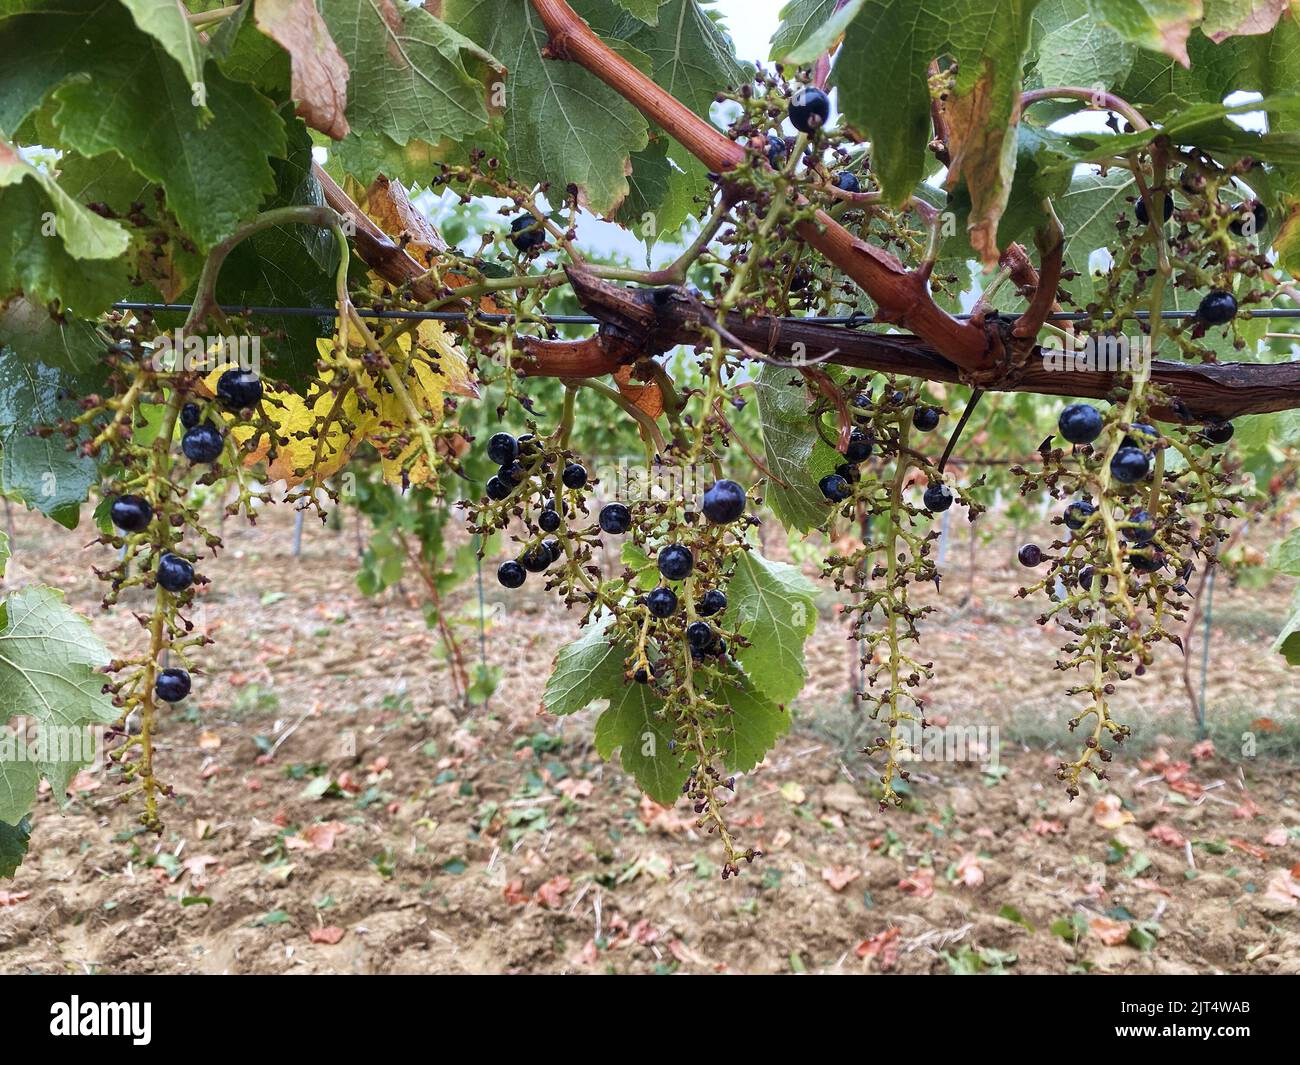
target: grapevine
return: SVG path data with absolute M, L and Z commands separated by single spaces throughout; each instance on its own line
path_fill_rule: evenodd
M 1267 316 L 1300 310 L 1295 85 L 1260 62 L 1236 71 L 1265 127 L 1247 128 L 1212 78 L 1211 44 L 1159 49 L 1102 20 L 1124 55 L 1140 51 L 1191 99 L 1169 98 L 1125 71 L 1096 71 L 1097 85 L 1053 84 L 1053 55 L 1024 24 L 974 34 L 958 10 L 945 32 L 881 14 L 894 5 L 838 5 L 826 23 L 789 13 L 767 63 L 742 63 L 703 0 L 572 7 L 561 0 L 452 1 L 398 12 L 310 4 L 302 37 L 270 31 L 245 3 L 209 12 L 167 9 L 148 27 L 117 2 L 101 14 L 117 42 L 92 55 L 80 4 L 0 15 L 0 207 L 14 240 L 0 267 L 0 356 L 5 362 L 5 492 L 71 527 L 90 504 L 103 609 L 138 622 L 111 651 L 32 664 L 76 694 L 34 700 L 45 724 L 102 725 L 109 799 L 160 834 L 174 790 L 157 744 L 176 704 L 198 702 L 218 659 L 202 618 L 225 525 L 281 504 L 326 520 L 350 507 L 370 523 L 357 584 L 375 596 L 413 575 L 460 711 L 487 704 L 499 671 L 473 658 L 446 602 L 456 583 L 485 571 L 509 600 L 543 591 L 567 608 L 577 637 L 559 649 L 541 704 L 555 718 L 598 707 L 592 739 L 659 805 L 685 798 L 729 881 L 762 855 L 733 814 L 748 779 L 789 729 L 808 673 L 804 649 L 828 600 L 856 654 L 853 711 L 870 724 L 862 754 L 882 813 L 913 794 L 909 762 L 932 721 L 927 586 L 943 591 L 940 514 L 979 520 L 1006 492 L 1051 503 L 1053 538 L 1018 548 L 1040 624 L 1059 626 L 1071 748 L 1056 773 L 1070 799 L 1107 774 L 1131 729 L 1113 711 L 1116 688 L 1183 646 L 1205 578 L 1299 445 L 1300 367 Z M 975 473 L 988 428 L 1009 411 L 1049 413 L 1050 436 Z M 133 63 L 146 52 L 167 98 L 171 143 L 161 147 Z M 44 80 L 22 42 L 38 32 L 59 35 L 69 68 Z M 891 56 L 923 57 L 891 107 L 876 80 Z M 595 218 L 620 224 L 646 263 L 592 246 Z M 0 829 L 26 822 L 38 781 L 14 778 Z M 1295 616 L 1284 622 L 1276 649 L 1297 661 Z M 1284 43 L 1300 32 L 1289 10 L 1265 30 Z M 798 540 L 824 547 L 816 568 L 795 564 Z M 60 792 L 84 759 L 43 770 Z M 1096 120 L 1085 134 L 1053 125 L 1063 115 Z

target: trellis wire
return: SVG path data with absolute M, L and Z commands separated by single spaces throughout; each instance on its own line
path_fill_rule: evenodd
M 285 307 L 220 305 L 219 310 L 230 315 L 337 318 L 338 307 Z M 449 321 L 462 322 L 472 317 L 468 311 L 377 310 L 357 307 L 356 312 L 362 317 L 375 319 Z M 859 313 L 845 316 L 789 316 L 780 318 L 782 322 L 851 326 L 877 324 L 873 316 Z M 125 301 L 113 304 L 115 310 L 156 313 L 189 313 L 192 305 Z M 532 315 L 527 320 L 556 325 L 598 325 L 602 321 L 593 315 Z M 1248 311 L 1252 318 L 1300 318 L 1300 308 L 1264 308 Z M 1047 321 L 1076 322 L 1090 321 L 1094 317 L 1084 312 L 1057 312 L 1047 316 Z M 476 321 L 498 324 L 515 320 L 515 315 L 496 312 L 484 312 L 471 315 Z M 1159 316 L 1163 320 L 1188 320 L 1198 316 L 1195 310 L 1162 311 Z M 1150 311 L 1135 311 L 1123 316 L 1124 320 L 1150 320 Z M 973 315 L 963 312 L 953 316 L 960 320 L 969 320 Z M 1102 314 L 1102 320 L 1113 320 L 1112 312 Z

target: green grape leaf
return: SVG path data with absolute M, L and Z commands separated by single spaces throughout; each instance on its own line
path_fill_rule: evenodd
M 1033 0 L 866 0 L 849 26 L 831 75 L 846 122 L 864 131 L 872 142 L 872 160 L 887 198 L 900 205 L 924 177 L 931 124 L 928 66 L 938 56 L 950 56 L 957 64 L 955 84 L 947 99 L 952 160 L 948 178 L 950 188 L 963 176 L 972 193 L 971 244 L 987 263 L 998 258 L 997 226 L 1008 196 L 1015 163 L 1014 127 L 1021 87 L 1020 73 L 1029 45 Z
M 60 326 L 48 317 L 44 323 L 28 318 L 21 332 L 6 332 L 4 346 L 0 348 L 0 483 L 26 503 L 69 529 L 77 527 L 81 506 L 99 476 L 96 459 L 79 453 L 62 433 L 35 435 L 37 430 L 80 412 L 74 397 L 92 391 L 103 379 L 102 365 L 95 362 L 88 373 L 79 375 L 38 361 L 33 355 L 59 344 Z
M 1255 111 L 1267 111 L 1292 119 L 1300 115 L 1300 94 L 1277 94 L 1261 100 L 1231 105 L 1205 103 L 1189 105 L 1169 117 L 1159 126 L 1124 134 L 1076 133 L 1062 138 L 1061 143 L 1071 146 L 1073 158 L 1056 164 L 1063 169 L 1084 162 L 1101 162 L 1115 155 L 1123 155 L 1145 146 L 1163 135 L 1179 144 L 1191 144 L 1228 157 L 1252 156 L 1256 159 L 1300 166 L 1300 133 L 1247 130 L 1227 118 Z
M 1300 666 L 1300 594 L 1297 594 L 1292 603 L 1292 613 L 1283 626 L 1271 649 L 1274 653 L 1281 653 L 1289 665 Z
M 75 318 L 55 318 L 46 307 L 18 297 L 0 307 L 0 349 L 9 349 L 10 353 L 27 362 L 40 364 L 75 375 L 92 375 L 99 365 L 106 347 L 93 323 Z
M 1117 85 L 1128 76 L 1137 55 L 1137 48 L 1124 40 L 1112 29 L 1092 17 L 1088 0 L 1051 0 L 1039 4 L 1034 19 L 1045 31 L 1036 48 L 1036 82 L 1038 86 L 1079 86 L 1088 87 Z M 1035 104 L 1034 115 L 1053 107 L 1052 103 Z
M 626 542 L 623 546 L 621 553 L 621 559 L 624 565 L 631 569 L 634 573 L 633 583 L 635 587 L 645 590 L 650 590 L 659 584 L 659 577 L 656 564 L 640 546 L 631 542 Z
M 43 191 L 50 205 L 48 224 L 52 230 L 47 236 L 58 235 L 67 254 L 80 259 L 113 259 L 125 253 L 129 240 L 127 232 L 118 223 L 95 214 L 69 196 L 48 173 L 29 164 L 10 145 L 0 142 L 0 190 L 26 181 L 32 182 Z
M 639 21 L 650 26 L 657 26 L 660 21 L 660 9 L 667 0 L 614 0 L 618 5 Z
M 185 78 L 193 89 L 200 89 L 204 83 L 205 49 L 195 29 L 187 18 L 184 6 L 174 0 L 122 0 L 123 5 L 129 10 L 138 28 L 159 42 L 165 51 L 179 64 Z
M 84 619 L 67 607 L 57 590 L 33 586 L 7 597 L 0 606 L 0 702 L 7 720 L 23 717 L 40 729 L 35 759 L 0 760 L 0 821 L 14 826 L 26 816 L 34 804 L 39 776 L 49 780 L 55 796 L 62 802 L 70 779 L 93 756 L 88 726 L 113 722 L 119 713 L 103 690 L 104 677 L 96 669 L 109 661 L 109 653 Z
M 458 141 L 488 126 L 489 82 L 505 75 L 501 65 L 485 50 L 422 7 L 395 4 L 392 0 L 320 0 L 323 17 L 349 71 L 347 121 L 363 138 L 382 133 L 401 146 L 413 139 L 435 144 L 444 138 Z M 499 11 L 502 21 L 514 21 Z
M 217 298 L 221 304 L 280 307 L 327 306 L 333 303 L 338 250 L 331 232 L 313 226 L 295 225 L 269 228 L 233 248 L 218 279 Z M 295 387 L 306 382 L 315 373 L 318 356 L 317 338 L 333 336 L 335 319 L 289 315 L 266 315 L 258 319 L 273 332 L 262 344 L 275 375 Z M 282 206 L 324 204 L 323 192 L 311 170 L 311 138 L 301 120 L 293 119 L 288 125 L 289 149 L 287 159 L 275 160 L 276 194 L 262 206 L 266 209 Z
M 862 8 L 864 0 L 846 0 L 838 7 L 835 0 L 796 0 L 781 11 L 782 24 L 772 39 L 771 56 L 773 60 L 801 65 L 811 65 L 822 55 L 830 51 Z
M 728 684 L 722 688 L 721 698 L 729 704 L 731 712 L 714 722 L 724 763 L 730 772 L 748 772 L 757 765 L 791 727 L 793 717 L 782 706 L 758 693 L 750 686 Z
M 1187 48 L 1188 37 L 1192 28 L 1202 17 L 1202 0 L 1091 0 L 1093 18 L 1099 23 L 1112 29 L 1126 41 L 1152 51 L 1162 52 L 1186 67 L 1190 64 Z
M 618 749 L 622 768 L 633 776 L 645 794 L 661 805 L 670 806 L 678 799 L 690 771 L 674 751 L 672 726 L 663 713 L 663 702 L 647 685 L 626 684 L 611 697 L 609 706 L 597 720 L 594 732 L 594 744 L 602 757 L 608 759 Z
M 732 42 L 696 0 L 666 0 L 655 26 L 642 25 L 627 17 L 619 22 L 613 34 L 647 57 L 649 75 L 660 85 L 700 116 L 708 119 L 717 91 L 749 81 L 751 70 L 736 60 Z M 620 207 L 617 219 L 625 224 L 643 226 L 641 234 L 648 244 L 678 231 L 694 210 L 696 198 L 706 199 L 712 190 L 704 167 L 683 147 L 665 138 L 656 138 L 645 150 L 633 153 L 629 197 Z
M 767 468 L 781 481 L 770 480 L 766 492 L 766 501 L 780 521 L 789 528 L 805 531 L 823 525 L 829 513 L 829 506 L 818 485 L 819 480 L 843 460 L 818 435 L 809 416 L 807 390 L 790 382 L 796 371 L 765 364 L 754 378 L 755 396 L 759 412 Z
M 211 36 L 209 46 L 223 74 L 233 80 L 250 84 L 274 99 L 282 99 L 292 92 L 292 61 L 288 53 L 258 28 L 256 19 L 250 16 L 255 5 L 244 3 L 234 13 L 221 21 Z
M 231 234 L 239 223 L 251 216 L 264 196 L 274 190 L 274 175 L 267 158 L 285 154 L 285 129 L 271 102 L 251 88 L 212 71 L 207 80 L 206 103 L 213 117 L 205 123 L 188 87 L 174 65 L 162 62 L 156 45 L 150 42 L 127 62 L 90 80 L 80 78 L 58 89 L 54 97 L 60 105 L 54 120 L 68 146 L 90 157 L 113 150 L 128 159 L 137 171 L 166 188 L 168 205 L 186 231 L 201 248 L 209 248 Z
M 0 578 L 3 578 L 7 564 L 11 554 L 11 550 L 9 540 L 7 533 L 0 532 Z
M 1089 269 L 1089 260 L 1093 252 L 1114 242 L 1117 235 L 1116 220 L 1132 208 L 1127 199 L 1137 193 L 1130 171 L 1116 169 L 1103 176 L 1090 172 L 1080 173 L 1073 178 L 1068 189 L 1052 202 L 1066 235 L 1064 262 L 1066 269 L 1077 272 L 1079 277 L 1072 281 L 1062 283 L 1081 304 L 1086 304 L 1094 292 L 1095 282 Z
M 12 878 L 27 853 L 31 829 L 30 818 L 24 817 L 15 824 L 0 821 L 0 878 Z
M 1272 555 L 1271 565 L 1281 572 L 1293 577 L 1300 577 L 1300 530 L 1294 530 L 1288 538 L 1275 544 Z
M 30 165 L 9 145 L 0 140 L 0 301 L 20 293 L 39 303 L 57 302 L 88 318 L 104 310 L 129 287 L 124 254 L 129 244 L 129 233 L 115 222 L 100 217 L 75 201 L 49 174 Z M 94 268 L 89 267 L 86 260 L 94 260 Z
M 558 191 L 574 183 L 586 204 L 598 215 L 611 216 L 629 193 L 628 176 L 632 155 L 648 145 L 648 123 L 633 106 L 575 63 L 547 61 L 541 56 L 549 35 L 529 0 L 446 0 L 443 11 L 448 22 L 495 56 L 508 70 L 503 127 L 508 148 L 504 157 L 512 177 L 525 184 L 547 181 Z M 575 5 L 578 13 L 589 20 L 594 12 L 610 16 L 609 0 L 590 0 Z
M 757 692 L 771 701 L 784 704 L 794 697 L 803 686 L 805 675 L 803 644 L 816 627 L 815 585 L 794 566 L 765 559 L 754 550 L 741 553 L 727 591 L 729 603 L 726 618 L 750 644 L 736 655 Z
M 606 633 L 608 618 L 589 624 L 581 638 L 560 649 L 545 687 L 542 702 L 546 712 L 563 716 L 582 710 L 595 700 L 607 698 L 612 700 L 629 687 L 645 688 L 640 685 L 628 685 L 624 678 L 628 651 L 622 644 L 611 642 Z

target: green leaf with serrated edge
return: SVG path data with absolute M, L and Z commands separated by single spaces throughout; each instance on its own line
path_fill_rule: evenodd
M 1193 103 L 1217 104 L 1234 91 L 1254 91 L 1266 96 L 1296 91 L 1300 84 L 1300 21 L 1290 18 L 1282 20 L 1272 34 L 1231 38 L 1217 46 L 1201 33 L 1193 34 L 1187 43 L 1192 66 L 1188 69 L 1164 57 L 1140 50 L 1128 78 L 1114 88 L 1117 94 L 1139 108 L 1150 121 L 1161 121 Z M 1281 128 L 1273 122 L 1271 128 Z
M 233 80 L 247 83 L 278 100 L 287 99 L 291 89 L 292 65 L 288 53 L 258 28 L 252 14 L 253 3 L 245 3 L 234 13 L 220 22 L 210 36 L 209 47 L 223 74 Z
M 1292 601 L 1292 611 L 1271 648 L 1273 652 L 1282 654 L 1289 665 L 1300 666 L 1300 593 Z
M 815 585 L 793 566 L 765 559 L 754 550 L 741 552 L 727 590 L 728 601 L 727 620 L 750 643 L 736 654 L 757 692 L 774 702 L 785 703 L 794 697 L 803 686 L 805 675 L 803 644 L 816 627 Z
M 1106 247 L 1116 239 L 1116 221 L 1131 207 L 1127 199 L 1137 193 L 1130 171 L 1113 169 L 1105 177 L 1092 173 L 1077 174 L 1072 180 L 1068 189 L 1052 202 L 1066 236 L 1064 263 L 1066 268 L 1079 274 L 1076 280 L 1063 283 L 1081 305 L 1088 303 L 1096 284 L 1089 269 L 1089 259 L 1095 250 Z
M 129 160 L 137 171 L 166 188 L 168 206 L 198 246 L 208 248 L 230 235 L 239 223 L 254 215 L 261 200 L 275 189 L 269 157 L 285 155 L 285 127 L 271 102 L 249 86 L 231 81 L 215 71 L 209 73 L 205 98 L 212 117 L 205 123 L 182 76 L 150 41 L 128 63 L 103 72 L 96 80 L 76 80 L 54 92 L 60 106 L 54 118 L 66 144 L 89 157 L 113 150 Z
M 613 33 L 646 57 L 651 78 L 701 117 L 708 118 L 717 92 L 749 81 L 751 70 L 736 60 L 733 44 L 697 0 L 669 0 L 661 9 L 657 26 L 645 26 L 625 18 L 618 23 Z M 676 142 L 660 138 L 643 151 L 634 153 L 629 199 L 621 206 L 617 219 L 635 227 L 643 225 L 649 213 L 652 230 L 638 233 L 649 243 L 676 232 L 695 209 L 695 198 L 707 199 L 712 189 L 704 166 Z
M 651 26 L 657 25 L 660 20 L 660 9 L 664 4 L 666 0 L 614 0 L 617 4 L 631 15 L 641 22 Z
M 113 151 L 89 159 L 75 152 L 67 151 L 60 157 L 58 180 L 67 193 L 80 203 L 95 206 L 96 212 L 108 208 L 116 218 L 146 218 L 149 222 L 144 226 L 131 225 L 126 267 L 131 277 L 131 299 L 176 302 L 201 271 L 204 257 L 183 234 L 179 225 L 168 210 L 160 188 L 142 176 L 123 158 Z M 165 315 L 158 324 L 166 325 L 169 320 Z M 159 236 L 166 238 L 163 243 L 156 242 Z
M 558 190 L 575 183 L 592 211 L 609 217 L 628 194 L 627 175 L 632 154 L 648 146 L 648 125 L 635 108 L 577 64 L 543 60 L 542 53 L 549 35 L 529 0 L 445 0 L 444 15 L 449 24 L 473 39 L 507 68 L 504 132 L 508 148 L 504 158 L 510 173 L 518 182 L 529 183 L 548 181 Z M 614 10 L 609 0 L 589 0 L 574 5 L 579 15 L 589 20 L 598 12 L 608 21 Z
M 382 133 L 401 145 L 415 138 L 433 144 L 444 138 L 462 140 L 487 126 L 490 82 L 505 76 L 499 63 L 483 49 L 422 7 L 354 0 L 321 0 L 321 13 L 349 68 L 347 119 L 363 135 Z
M 99 467 L 94 458 L 69 449 L 69 440 L 61 432 L 35 437 L 34 430 L 75 415 L 80 410 L 72 395 L 85 395 L 89 385 L 102 378 L 79 376 L 24 358 L 10 347 L 0 348 L 0 484 L 30 506 L 70 529 L 75 528 L 92 485 L 99 481 Z
M 1256 132 L 1228 120 L 1229 116 L 1264 110 L 1293 119 L 1300 115 L 1300 94 L 1276 95 L 1248 103 L 1190 105 L 1151 129 L 1122 134 L 1078 133 L 1064 136 L 1060 143 L 1069 147 L 1073 158 L 1059 164 L 1064 167 L 1090 162 L 1102 162 L 1116 155 L 1123 155 L 1144 147 L 1161 135 L 1181 144 L 1195 145 L 1213 153 L 1222 153 L 1229 156 L 1250 156 L 1257 159 L 1295 165 L 1300 164 L 1300 133 L 1282 132 Z
M 46 237 L 58 236 L 68 255 L 80 259 L 100 260 L 117 258 L 126 251 L 129 239 L 126 230 L 116 222 L 101 217 L 78 203 L 64 191 L 52 176 L 26 162 L 12 146 L 0 141 L 0 191 L 24 182 L 34 183 L 43 193 L 49 204 Z
M 194 27 L 186 17 L 185 8 L 176 0 L 122 0 L 123 5 L 130 11 L 138 28 L 159 42 L 167 53 L 178 63 L 186 79 L 193 88 L 200 88 L 204 82 L 203 69 L 206 59 L 206 51 Z
M 798 384 L 790 383 L 797 371 L 765 364 L 754 378 L 755 397 L 758 407 L 767 467 L 781 482 L 769 480 L 765 496 L 766 501 L 780 521 L 789 528 L 805 531 L 823 524 L 831 511 L 817 484 L 820 478 L 833 471 L 842 459 L 818 437 L 809 414 L 807 391 Z
M 1292 532 L 1288 538 L 1277 543 L 1272 551 L 1271 565 L 1281 572 L 1294 577 L 1300 577 L 1300 529 Z
M 663 701 L 646 685 L 625 685 L 611 697 L 609 706 L 597 720 L 593 738 L 597 751 L 607 760 L 618 749 L 622 768 L 633 776 L 644 793 L 660 805 L 670 806 L 680 797 L 682 788 L 690 772 L 673 748 L 673 727 L 663 714 Z
M 1146 49 L 1164 53 L 1186 66 L 1190 62 L 1187 52 L 1187 42 L 1191 29 L 1202 17 L 1202 0 L 1091 0 L 1092 15 L 1098 22 L 1111 28 L 1125 40 Z
M 837 0 L 792 0 L 781 9 L 779 16 L 781 22 L 771 40 L 769 58 L 774 61 L 783 61 L 814 35 L 835 12 Z
M 15 824 L 0 821 L 0 877 L 11 879 L 27 854 L 31 828 L 30 818 L 24 817 Z
M 8 349 L 7 353 L 28 362 L 36 363 L 78 376 L 92 373 L 98 366 L 104 354 L 105 342 L 99 335 L 93 323 L 75 318 L 54 318 L 46 306 L 38 305 L 20 296 L 0 307 L 0 348 Z
M 797 41 L 793 41 L 783 54 L 775 54 L 776 39 L 775 37 L 773 59 L 803 65 L 811 65 L 822 55 L 830 51 L 862 8 L 864 0 L 846 0 L 842 6 L 829 5 L 830 11 L 820 11 L 813 13 L 822 16 L 816 24 L 806 24 Z
M 624 565 L 632 569 L 635 575 L 633 583 L 637 587 L 643 590 L 648 590 L 658 586 L 659 578 L 656 564 L 639 545 L 627 541 L 623 546 L 621 553 L 621 559 Z
M 719 699 L 729 704 L 730 712 L 714 719 L 713 727 L 717 736 L 724 764 L 729 771 L 739 773 L 751 771 L 775 745 L 778 739 L 788 731 L 793 721 L 789 712 L 772 700 L 765 698 L 750 686 L 727 684 L 720 690 Z
M 848 123 L 865 132 L 872 143 L 872 161 L 887 199 L 900 205 L 925 175 L 930 127 L 929 63 L 939 56 L 950 56 L 957 64 L 955 83 L 948 97 L 953 159 L 948 182 L 964 174 L 973 193 L 972 242 L 985 259 L 996 258 L 996 229 L 1009 189 L 1015 161 L 1014 125 L 1021 85 L 1020 73 L 1030 40 L 1030 16 L 1036 0 L 866 0 L 848 27 L 832 72 L 832 83 L 839 88 L 839 105 Z
M 661 9 L 658 26 L 639 26 L 629 21 L 620 22 L 615 32 L 617 36 L 648 57 L 651 75 L 655 82 L 701 117 L 708 117 L 717 92 L 738 87 L 750 77 L 750 69 L 736 60 L 734 45 L 697 0 L 669 0 Z
M 28 814 L 34 803 L 38 776 L 48 778 L 55 796 L 62 802 L 70 779 L 94 755 L 89 746 L 88 726 L 112 723 L 119 713 L 103 690 L 104 677 L 96 670 L 110 659 L 107 651 L 85 620 L 66 606 L 60 593 L 50 588 L 30 587 L 5 598 L 0 621 L 0 705 L 7 722 L 22 717 L 39 727 L 34 760 L 0 760 L 0 821 L 15 825 Z
M 1114 30 L 1092 18 L 1087 0 L 1053 0 L 1039 4 L 1035 11 L 1034 21 L 1046 31 L 1035 47 L 1035 87 L 1056 86 L 1110 87 L 1122 82 L 1132 68 L 1138 49 L 1123 40 Z M 1030 114 L 1041 114 L 1052 105 L 1046 103 L 1036 106 Z
M 566 715 L 582 710 L 593 701 L 606 698 L 612 699 L 629 686 L 624 678 L 628 650 L 621 644 L 612 642 L 606 634 L 608 618 L 590 623 L 580 638 L 560 649 L 543 693 L 543 707 L 549 714 Z

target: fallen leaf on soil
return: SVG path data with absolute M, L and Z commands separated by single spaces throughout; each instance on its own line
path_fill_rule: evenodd
M 884 930 L 858 944 L 856 951 L 857 956 L 864 959 L 877 958 L 879 970 L 886 971 L 892 969 L 897 963 L 899 948 L 898 940 L 901 936 L 901 928 L 896 926 Z
M 1273 901 L 1279 902 L 1293 909 L 1300 904 L 1300 864 L 1290 870 L 1276 870 L 1270 877 L 1264 893 L 1264 897 Z
M 320 944 L 333 945 L 339 943 L 345 934 L 345 930 L 337 926 L 326 926 L 312 929 L 309 934 L 311 942 Z
M 529 901 L 530 895 L 524 888 L 524 882 L 522 878 L 516 878 L 509 881 L 503 890 L 503 896 L 508 905 L 524 905 Z
M 1191 757 L 1197 761 L 1206 761 L 1212 759 L 1215 755 L 1215 748 L 1212 740 L 1208 739 L 1204 739 L 1195 744 L 1191 749 Z
M 221 737 L 215 732 L 210 730 L 206 730 L 200 733 L 197 743 L 200 749 L 206 751 L 214 751 L 220 749 L 222 745 Z
M 1267 853 L 1263 848 L 1240 839 L 1230 838 L 1228 841 L 1231 846 L 1262 861 L 1267 858 Z
M 18 892 L 0 891 L 0 907 L 7 907 L 16 905 L 21 902 L 30 897 L 31 892 Z
M 559 907 L 562 903 L 562 896 L 571 886 L 572 882 L 567 876 L 559 875 L 547 881 L 538 888 L 536 895 L 537 901 L 548 908 L 554 909 Z
M 192 887 L 202 887 L 207 881 L 206 871 L 208 866 L 218 864 L 219 858 L 209 855 L 194 855 L 182 861 L 182 868 L 190 874 Z
M 571 800 L 590 796 L 594 790 L 593 781 L 585 779 L 565 778 L 556 785 L 556 790 Z
M 1117 946 L 1122 944 L 1127 940 L 1130 930 L 1129 923 L 1105 917 L 1094 917 L 1089 922 L 1089 926 L 1092 932 L 1107 946 Z
M 822 869 L 822 877 L 834 891 L 841 892 L 851 883 L 861 876 L 861 871 L 849 866 L 827 866 Z
M 331 851 L 337 838 L 347 831 L 348 826 L 339 822 L 325 822 L 306 826 L 299 834 L 285 838 L 286 850 L 302 850 Z
M 1247 821 L 1260 815 L 1260 809 L 1253 799 L 1246 797 L 1241 804 L 1234 808 L 1233 816 Z
M 796 805 L 803 804 L 806 800 L 806 792 L 803 786 L 796 782 L 792 781 L 787 781 L 781 785 L 780 791 L 783 797 L 789 802 Z
M 659 941 L 660 932 L 652 926 L 648 919 L 640 919 L 630 930 L 629 935 L 638 945 L 647 946 Z
M 1063 834 L 1065 830 L 1064 825 L 1058 820 L 1038 820 L 1032 826 L 1032 831 L 1038 835 L 1043 836 Z
M 1147 878 L 1138 877 L 1133 879 L 1133 886 L 1143 890 L 1154 892 L 1170 898 L 1173 898 L 1173 892 L 1154 881 Z
M 1164 844 L 1175 847 L 1184 847 L 1187 841 L 1185 837 L 1172 826 L 1164 823 L 1153 826 L 1147 833 L 1148 837 Z
M 1098 799 L 1093 808 L 1093 819 L 1098 826 L 1110 830 L 1116 829 L 1134 821 L 1134 817 L 1132 813 L 1121 809 L 1121 799 L 1115 795 L 1106 795 Z
M 921 869 L 909 877 L 900 879 L 898 886 L 901 891 L 920 899 L 930 898 L 934 892 L 934 875 L 932 870 Z
M 966 887 L 977 887 L 984 883 L 985 877 L 984 869 L 979 865 L 978 856 L 974 853 L 966 853 L 959 861 L 956 868 L 957 877 Z
M 1281 847 L 1286 846 L 1289 842 L 1289 834 L 1286 828 L 1279 827 L 1272 830 L 1265 835 L 1263 840 L 1264 844 L 1274 847 Z

